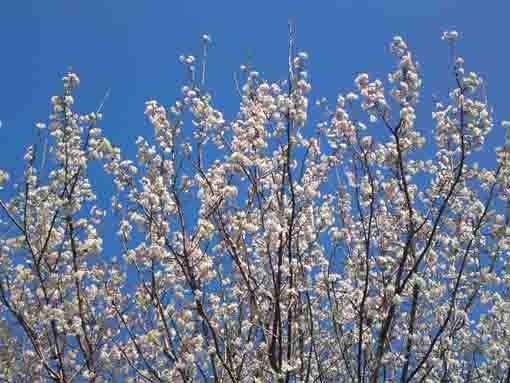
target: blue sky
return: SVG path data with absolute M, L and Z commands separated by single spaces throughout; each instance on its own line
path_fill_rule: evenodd
M 418 128 L 432 128 L 430 115 L 432 94 L 445 97 L 453 81 L 448 72 L 448 49 L 439 38 L 442 30 L 455 29 L 461 33 L 459 48 L 466 60 L 466 69 L 478 71 L 488 81 L 490 102 L 495 108 L 497 119 L 510 118 L 505 90 L 510 87 L 510 78 L 507 74 L 510 63 L 506 33 L 510 3 L 503 1 L 482 2 L 469 0 L 389 1 L 224 1 L 46 0 L 5 0 L 0 4 L 0 37 L 2 54 L 0 60 L 0 167 L 19 174 L 24 148 L 33 139 L 35 122 L 45 120 L 49 112 L 49 97 L 61 92 L 61 76 L 71 65 L 79 74 L 83 82 L 76 95 L 78 111 L 88 112 L 96 109 L 107 89 L 111 87 L 111 95 L 104 109 L 105 118 L 101 126 L 114 143 L 130 153 L 134 152 L 134 140 L 139 135 L 152 136 L 143 115 L 144 101 L 155 98 L 168 106 L 176 98 L 184 73 L 178 61 L 179 54 L 198 53 L 201 33 L 208 32 L 214 40 L 209 62 L 208 83 L 216 105 L 224 108 L 230 118 L 238 105 L 232 75 L 250 55 L 252 63 L 267 78 L 278 79 L 285 76 L 287 47 L 287 19 L 292 16 L 296 24 L 298 49 L 307 51 L 311 57 L 312 100 L 324 95 L 333 99 L 338 92 L 351 90 L 357 72 L 368 72 L 371 76 L 384 78 L 394 62 L 387 52 L 388 43 L 394 34 L 402 35 L 421 64 L 424 84 L 418 118 Z

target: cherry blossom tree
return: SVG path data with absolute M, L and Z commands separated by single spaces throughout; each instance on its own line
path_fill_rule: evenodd
M 235 82 L 239 97 L 239 112 L 227 121 L 207 91 L 205 79 L 210 37 L 203 35 L 201 57 L 180 56 L 187 74 L 180 99 L 168 107 L 152 100 L 145 103 L 145 113 L 154 134 L 136 139 L 137 157 L 130 161 L 100 130 L 101 110 L 85 115 L 73 111 L 73 93 L 80 80 L 74 72 L 63 77 L 63 95 L 52 97 L 52 113 L 47 124 L 38 124 L 41 140 L 27 149 L 23 175 L 13 183 L 5 171 L 0 172 L 2 223 L 0 267 L 0 381 L 9 382 L 372 382 L 510 382 L 510 226 L 509 121 L 496 124 L 501 145 L 493 149 L 484 142 L 495 124 L 481 76 L 465 70 L 464 60 L 455 53 L 456 32 L 445 32 L 442 37 L 451 49 L 453 89 L 442 89 L 444 102 L 435 102 L 430 131 L 422 132 L 416 127 L 416 109 L 422 82 L 418 66 L 402 37 L 394 37 L 389 46 L 396 65 L 385 81 L 358 74 L 354 90 L 339 95 L 334 106 L 322 97 L 317 102 L 318 119 L 309 118 L 308 54 L 296 50 L 293 26 L 289 25 L 288 72 L 283 80 L 269 81 L 244 64 Z M 109 203 L 95 198 L 99 180 L 89 178 L 92 164 L 99 163 L 116 188 Z M 101 235 L 102 221 L 119 225 L 115 239 Z M 116 250 L 112 253 L 103 250 L 103 241 Z M 479 166 L 481 155 L 489 168 Z

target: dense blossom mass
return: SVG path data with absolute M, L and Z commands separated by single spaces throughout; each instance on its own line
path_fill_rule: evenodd
M 395 60 L 394 70 L 382 81 L 364 72 L 355 77 L 353 90 L 339 95 L 333 105 L 322 97 L 311 108 L 307 53 L 296 51 L 292 27 L 289 36 L 288 72 L 283 80 L 271 82 L 244 64 L 234 82 L 239 96 L 239 112 L 228 121 L 206 90 L 206 66 L 211 37 L 203 35 L 201 57 L 180 56 L 187 75 L 180 98 L 168 107 L 153 100 L 145 102 L 145 114 L 154 134 L 136 139 L 137 158 L 129 159 L 103 135 L 101 110 L 86 115 L 73 111 L 73 94 L 80 81 L 74 72 L 63 77 L 63 94 L 52 98 L 52 111 L 47 122 L 36 124 L 41 140 L 26 149 L 24 175 L 12 177 L 0 170 L 2 226 L 0 246 L 0 382 L 228 382 L 251 383 L 274 382 L 510 382 L 510 222 L 509 122 L 495 123 L 486 98 L 483 78 L 466 69 L 463 57 L 452 57 L 452 89 L 443 89 L 444 101 L 435 100 L 429 131 L 417 129 L 417 105 L 422 84 L 420 69 L 403 38 L 394 37 L 389 48 Z M 91 176 L 93 163 L 99 163 L 114 185 L 110 203 L 96 197 L 99 182 Z M 494 136 L 504 137 L 494 151 L 485 142 L 495 124 Z M 452 52 L 458 33 L 451 30 L 441 36 Z M 106 223 L 116 223 L 116 235 L 105 237 Z M 312 109 L 319 117 L 312 122 Z

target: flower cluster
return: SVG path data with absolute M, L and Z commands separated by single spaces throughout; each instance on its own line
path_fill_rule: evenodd
M 0 378 L 8 381 L 101 382 L 373 382 L 386 381 L 419 382 L 503 381 L 509 377 L 510 323 L 510 183 L 510 122 L 501 123 L 506 139 L 496 149 L 492 168 L 480 166 L 475 152 L 486 148 L 494 119 L 484 96 L 483 79 L 473 72 L 466 72 L 463 58 L 453 58 L 454 85 L 445 101 L 436 103 L 432 117 L 435 127 L 428 135 L 414 126 L 422 81 L 418 66 L 402 37 L 394 37 L 389 48 L 397 63 L 384 82 L 360 73 L 355 80 L 356 90 L 340 94 L 332 110 L 324 97 L 317 102 L 321 115 L 315 130 L 310 129 L 308 54 L 294 52 L 294 33 L 290 35 L 287 77 L 270 82 L 248 66 L 241 67 L 243 82 L 236 82 L 240 110 L 228 122 L 206 90 L 205 71 L 211 37 L 202 35 L 203 55 L 180 57 L 189 75 L 176 102 L 167 107 L 152 99 L 145 104 L 145 115 L 153 132 L 136 138 L 136 158 L 128 159 L 104 135 L 99 127 L 101 112 L 82 114 L 74 112 L 74 92 L 80 81 L 75 73 L 65 75 L 63 94 L 53 97 L 49 122 L 36 124 L 46 144 L 27 147 L 22 181 L 11 187 L 8 174 L 0 170 L 2 225 L 6 227 L 0 240 Z M 117 188 L 111 199 L 112 219 L 97 199 L 90 165 L 99 161 Z M 103 235 L 113 220 L 118 226 L 112 239 Z M 443 37 L 451 46 L 459 34 L 446 31 Z

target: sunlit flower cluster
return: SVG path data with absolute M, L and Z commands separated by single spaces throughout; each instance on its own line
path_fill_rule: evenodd
M 205 86 L 206 66 L 212 37 L 202 35 L 202 56 L 180 56 L 187 75 L 177 101 L 167 107 L 154 100 L 146 101 L 144 112 L 152 131 L 135 140 L 136 155 L 131 159 L 103 135 L 101 110 L 84 115 L 74 111 L 74 92 L 81 80 L 72 72 L 63 77 L 63 95 L 51 97 L 52 111 L 48 121 L 35 124 L 42 141 L 25 150 L 23 175 L 13 183 L 7 172 L 0 169 L 2 235 L 0 239 L 0 380 L 11 382 L 247 382 L 500 382 L 510 377 L 510 210 L 510 123 L 504 120 L 495 134 L 506 134 L 493 156 L 486 143 L 495 121 L 485 96 L 483 78 L 466 70 L 463 58 L 453 58 L 453 85 L 442 102 L 435 102 L 430 133 L 418 130 L 416 123 L 422 81 L 417 62 L 402 37 L 394 37 L 389 46 L 396 66 L 383 82 L 363 72 L 354 79 L 355 88 L 339 94 L 331 110 L 325 97 L 318 100 L 319 122 L 311 129 L 309 54 L 296 51 L 292 29 L 289 38 L 288 74 L 279 82 L 266 79 L 246 64 L 234 84 L 239 96 L 239 111 L 228 120 Z M 105 171 L 116 188 L 109 202 L 92 172 Z M 458 32 L 445 32 L 442 37 L 452 48 Z M 482 149 L 485 159 L 475 153 Z

